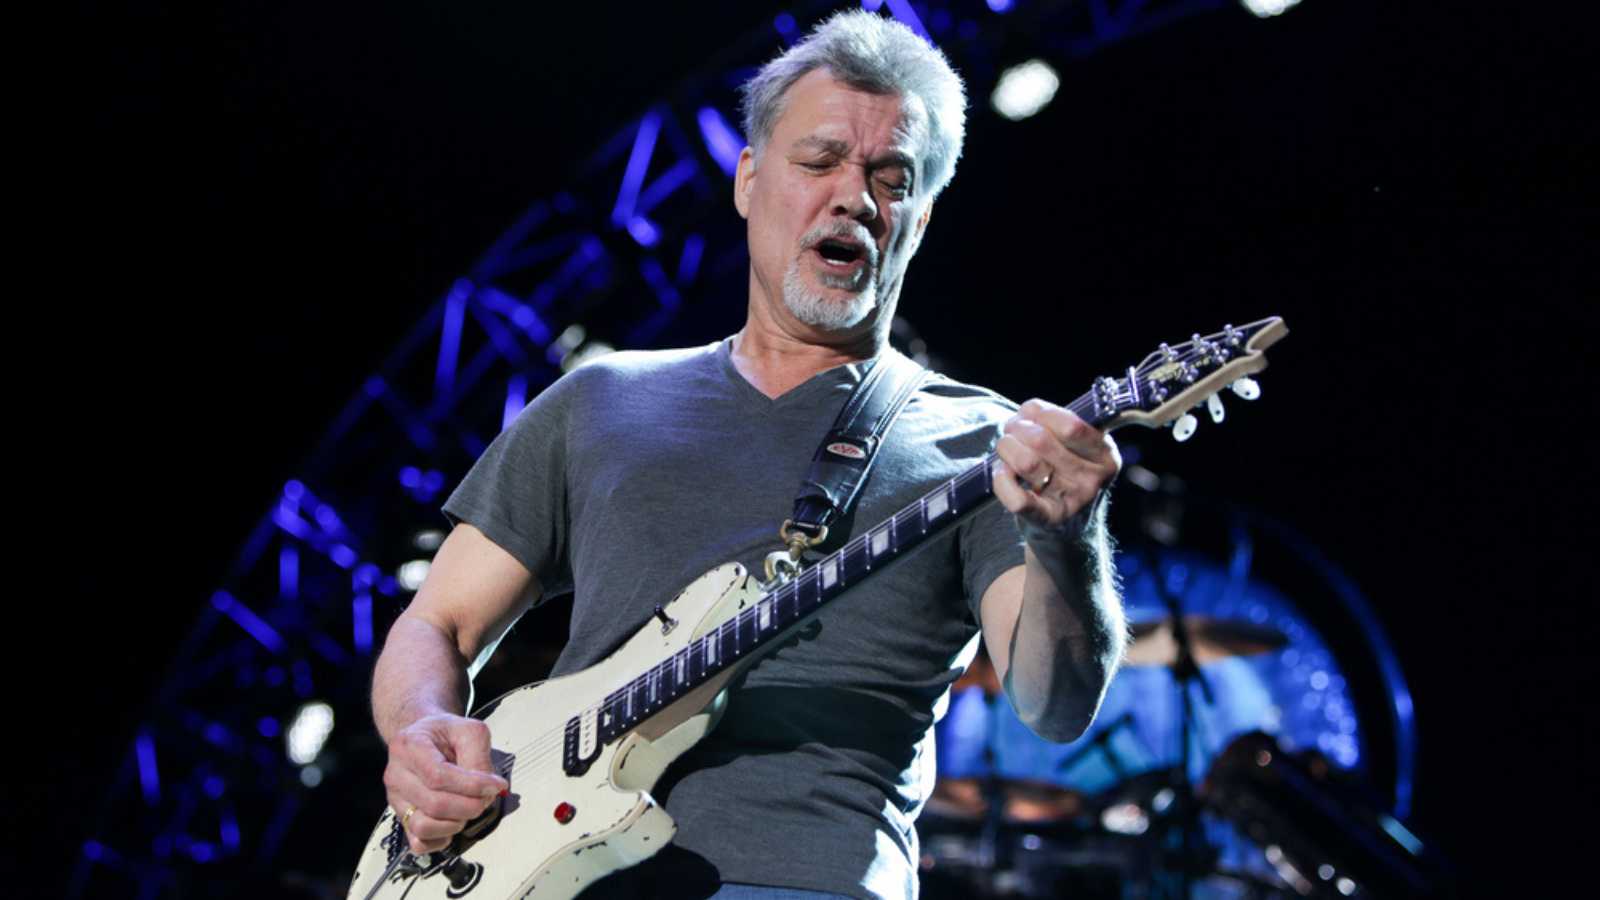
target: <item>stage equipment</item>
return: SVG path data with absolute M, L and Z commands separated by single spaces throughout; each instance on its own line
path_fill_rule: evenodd
M 1227 817 L 1264 850 L 1265 857 L 1298 895 L 1336 900 L 1343 897 L 1412 898 L 1454 896 L 1455 892 L 1447 866 L 1424 842 L 1390 815 L 1364 784 L 1314 752 L 1288 753 L 1273 736 L 1253 731 L 1235 739 L 1215 760 L 1201 792 L 1209 806 Z
M 1268 789 L 1244 780 L 1230 761 L 1244 735 L 1271 732 L 1278 755 L 1303 754 L 1334 784 L 1366 784 L 1365 829 L 1405 834 L 1397 809 L 1409 793 L 1410 711 L 1404 684 L 1368 659 L 1389 654 L 1380 631 L 1366 631 L 1365 607 L 1346 580 L 1327 579 L 1327 562 L 1289 541 L 1272 545 L 1336 593 L 1297 602 L 1252 574 L 1255 550 L 1277 530 L 1260 517 L 1210 500 L 1196 513 L 1177 481 L 1131 463 L 1125 470 L 1119 534 L 1130 535 L 1118 559 L 1134 641 L 1090 732 L 1071 744 L 1053 745 L 1032 734 L 1016 717 L 982 655 L 953 689 L 949 713 L 936 726 L 939 779 L 922 818 L 924 893 L 930 897 L 1300 897 L 1284 861 L 1308 865 L 1314 879 L 1331 864 L 1336 874 L 1319 887 L 1338 892 L 1342 877 L 1361 887 L 1356 871 L 1388 870 L 1353 851 L 1313 858 L 1302 845 L 1328 823 L 1307 820 L 1294 806 L 1273 818 L 1258 810 Z M 1181 538 L 1221 533 L 1223 553 L 1184 549 Z M 1442 882 L 1437 866 L 1416 865 L 1431 887 Z M 1360 644 L 1330 644 L 1331 633 L 1359 635 Z M 1348 633 L 1333 627 L 1337 621 L 1355 624 Z

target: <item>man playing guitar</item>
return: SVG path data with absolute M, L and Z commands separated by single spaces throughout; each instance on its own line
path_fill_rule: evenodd
M 759 71 L 745 89 L 746 135 L 734 183 L 734 205 L 747 224 L 750 261 L 747 321 L 737 335 L 706 348 L 614 354 L 575 370 L 537 397 L 485 453 L 444 507 L 454 524 L 418 594 L 388 636 L 374 676 L 373 715 L 389 750 L 386 793 L 414 853 L 438 850 L 509 787 L 491 763 L 489 727 L 467 716 L 473 675 L 518 617 L 543 597 L 575 592 L 573 626 L 556 674 L 579 671 L 610 653 L 680 586 L 718 560 L 740 560 L 757 572 L 819 438 L 867 368 L 882 356 L 906 271 L 961 151 L 965 104 L 962 83 L 941 54 L 902 25 L 859 10 L 835 16 Z M 915 897 L 917 849 L 912 823 L 932 784 L 932 724 L 981 632 L 1005 693 L 1023 721 L 1047 739 L 1068 741 L 1087 729 L 1123 651 L 1125 629 L 1104 522 L 1106 490 L 1121 465 L 1112 439 L 1064 408 L 1035 399 L 1017 407 L 988 391 L 935 377 L 909 403 L 886 440 L 858 503 L 859 521 L 869 524 L 994 450 L 999 457 L 992 504 L 905 561 L 851 590 L 733 683 L 720 726 L 670 767 L 653 793 L 679 825 L 671 846 L 647 862 L 596 883 L 587 895 L 686 897 Z

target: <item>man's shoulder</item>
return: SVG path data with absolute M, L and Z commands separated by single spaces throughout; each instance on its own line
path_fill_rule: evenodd
M 561 388 L 583 392 L 643 384 L 681 377 L 693 372 L 710 370 L 717 365 L 717 343 L 697 347 L 651 350 L 619 350 L 591 357 L 562 376 L 557 383 Z
M 643 350 L 619 350 L 592 357 L 569 373 L 569 377 L 583 373 L 582 377 L 630 377 L 654 375 L 673 370 L 714 364 L 719 343 L 693 347 Z

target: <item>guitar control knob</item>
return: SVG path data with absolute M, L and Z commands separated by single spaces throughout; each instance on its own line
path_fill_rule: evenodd
M 575 816 L 577 811 L 575 806 L 567 802 L 561 802 L 555 809 L 553 814 L 555 819 L 561 824 L 567 824 L 571 822 Z

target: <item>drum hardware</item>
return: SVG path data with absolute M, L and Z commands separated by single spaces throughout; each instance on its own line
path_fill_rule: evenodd
M 1198 725 L 1191 687 L 1198 683 L 1203 701 L 1209 707 L 1216 703 L 1209 683 L 1199 668 L 1188 620 L 1183 614 L 1180 599 L 1163 577 L 1155 577 L 1157 592 L 1168 613 L 1165 633 L 1172 641 L 1172 657 L 1168 667 L 1180 695 L 1179 752 L 1177 775 L 1171 782 L 1174 794 L 1172 815 L 1166 818 L 1158 832 L 1158 842 L 1164 847 L 1171 830 L 1178 833 L 1178 851 L 1175 868 L 1177 875 L 1177 896 L 1185 900 L 1192 896 L 1193 875 L 1211 870 L 1217 856 L 1201 832 L 1200 807 L 1189 773 L 1191 768 L 1191 732 Z M 1145 561 L 1153 572 L 1159 572 L 1154 556 L 1147 554 Z
M 1441 859 L 1388 812 L 1360 781 L 1342 773 L 1317 754 L 1285 752 L 1273 737 L 1258 731 L 1239 736 L 1220 753 L 1209 769 L 1201 790 L 1210 806 L 1232 821 L 1263 849 L 1267 860 L 1300 895 L 1337 900 L 1353 897 L 1432 898 L 1454 896 L 1453 877 Z
M 1122 664 L 1129 666 L 1172 666 L 1178 662 L 1178 631 L 1187 640 L 1195 664 L 1205 664 L 1228 658 L 1259 654 L 1281 649 L 1287 645 L 1289 639 L 1275 628 L 1243 622 L 1191 614 L 1184 617 L 1176 630 L 1172 619 L 1132 624 L 1132 639 Z

